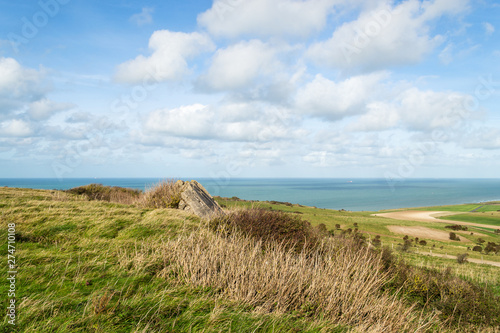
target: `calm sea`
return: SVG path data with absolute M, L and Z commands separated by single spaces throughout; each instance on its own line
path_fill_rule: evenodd
M 196 178 L 213 195 L 228 197 L 236 196 L 243 199 L 252 200 L 270 200 L 283 201 L 322 208 L 341 209 L 356 211 L 375 211 L 384 209 L 470 203 L 500 200 L 500 179 L 409 179 L 391 185 L 385 179 L 231 179 L 229 180 Z M 133 188 L 144 190 L 160 180 L 155 178 L 82 178 L 78 179 L 0 179 L 0 186 L 42 189 L 67 189 L 92 183 Z

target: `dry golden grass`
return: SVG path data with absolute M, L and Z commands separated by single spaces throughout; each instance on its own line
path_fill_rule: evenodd
M 177 179 L 165 179 L 147 189 L 136 202 L 140 207 L 157 209 L 158 208 L 177 208 L 179 204 L 180 200 L 180 186 L 176 185 Z
M 236 232 L 226 236 L 201 229 L 196 232 L 165 243 L 162 249 L 164 263 L 171 268 L 180 280 L 191 285 L 214 288 L 223 297 L 240 301 L 253 307 L 256 312 L 277 314 L 290 313 L 313 318 L 326 318 L 340 324 L 356 327 L 361 331 L 382 332 L 425 332 L 428 327 L 434 323 L 434 317 L 421 315 L 395 297 L 381 292 L 382 287 L 390 278 L 382 270 L 381 258 L 368 249 L 357 249 L 347 240 L 326 240 L 317 250 L 298 254 L 292 250 L 287 250 L 280 244 L 263 246 L 262 242 Z

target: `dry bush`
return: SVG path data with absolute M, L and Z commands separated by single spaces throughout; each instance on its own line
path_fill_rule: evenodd
M 457 257 L 457 263 L 462 264 L 466 262 L 467 262 L 467 258 L 468 254 L 466 253 L 462 253 L 464 254 L 458 254 Z
M 162 208 L 178 208 L 179 203 L 181 198 L 181 186 L 177 183 L 175 179 L 167 179 L 161 181 L 150 188 L 146 190 L 137 202 L 140 207 L 147 208 L 151 208 L 155 209 Z
M 67 193 L 84 196 L 89 200 L 97 200 L 120 203 L 125 204 L 131 204 L 135 202 L 141 195 L 141 191 L 134 189 L 118 187 L 105 186 L 101 184 L 90 184 L 88 185 L 82 186 L 66 190 Z
M 243 302 L 255 308 L 257 312 L 282 314 L 291 313 L 297 316 L 330 319 L 340 324 L 358 327 L 371 331 L 383 328 L 383 332 L 424 332 L 433 320 L 415 312 L 395 296 L 380 291 L 389 278 L 388 273 L 383 272 L 383 262 L 380 255 L 366 248 L 359 250 L 357 244 L 351 244 L 352 238 L 327 238 L 315 250 L 298 253 L 275 242 L 267 243 L 236 231 L 226 235 L 219 233 L 215 234 L 201 228 L 199 231 L 166 243 L 162 249 L 164 261 L 181 281 L 190 285 L 213 288 L 220 296 Z
M 393 278 L 390 284 L 385 285 L 393 290 L 400 291 L 407 299 L 421 307 L 430 307 L 441 311 L 440 317 L 444 323 L 454 326 L 469 325 L 478 327 L 487 326 L 495 327 L 500 325 L 500 299 L 491 288 L 461 279 L 451 274 L 450 269 L 443 272 L 437 270 L 411 266 L 402 261 L 398 261 L 394 256 L 387 254 L 384 258 L 386 270 Z
M 281 211 L 272 211 L 256 208 L 252 209 L 235 210 L 226 215 L 217 216 L 210 221 L 209 225 L 212 230 L 218 232 L 225 232 L 235 229 L 258 240 L 263 240 L 265 243 L 272 242 L 284 243 L 285 248 L 293 248 L 300 252 L 303 248 L 311 249 L 317 246 L 320 239 L 326 235 L 321 229 L 313 228 L 308 221 L 302 220 L 299 216 Z

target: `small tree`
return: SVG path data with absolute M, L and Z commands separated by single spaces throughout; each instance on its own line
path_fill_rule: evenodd
M 482 252 L 483 248 L 480 246 L 474 246 L 473 249 L 473 251 L 480 252 Z
M 461 254 L 457 255 L 457 263 L 462 264 L 466 262 L 467 262 L 467 258 L 468 254 L 466 253 Z
M 404 242 L 405 243 L 401 246 L 401 250 L 404 252 L 407 252 L 411 247 L 411 243 L 407 238 Z

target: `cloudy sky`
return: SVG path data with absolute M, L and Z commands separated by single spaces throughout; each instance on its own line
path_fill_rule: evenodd
M 0 0 L 0 177 L 389 177 L 402 179 L 418 177 L 499 177 L 500 163 L 500 1 L 436 0 L 238 0 L 130 1 L 61 0 L 17 1 Z

